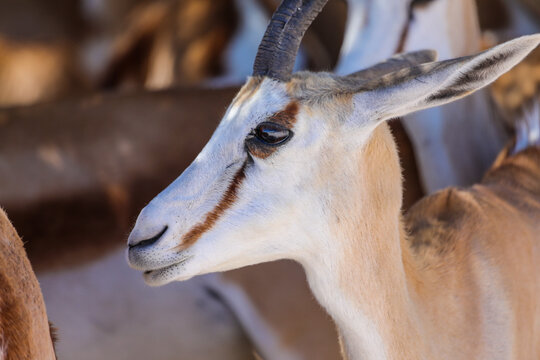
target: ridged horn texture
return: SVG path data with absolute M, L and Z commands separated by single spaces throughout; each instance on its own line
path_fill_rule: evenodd
M 328 0 L 283 0 L 278 8 L 273 15 L 262 40 L 259 46 L 257 55 L 254 63 L 253 76 L 265 76 L 282 81 L 286 81 L 290 79 L 299 47 L 301 41 L 307 29 L 325 5 Z

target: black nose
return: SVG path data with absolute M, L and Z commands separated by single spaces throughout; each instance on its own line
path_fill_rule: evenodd
M 152 237 L 148 239 L 141 240 L 134 244 L 129 244 L 129 249 L 136 247 L 143 247 L 151 245 L 155 243 L 164 235 L 168 228 L 168 226 L 165 226 L 159 233 Z

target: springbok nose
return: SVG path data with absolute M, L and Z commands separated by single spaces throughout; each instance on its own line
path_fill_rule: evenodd
M 154 236 L 150 238 L 144 239 L 129 239 L 128 247 L 131 249 L 137 247 L 142 247 L 149 246 L 155 243 L 164 235 L 168 228 L 168 226 L 165 226 L 159 233 Z

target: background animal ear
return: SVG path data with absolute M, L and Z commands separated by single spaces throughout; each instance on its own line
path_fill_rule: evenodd
M 540 43 L 540 34 L 526 36 L 504 43 L 477 55 L 438 62 L 427 63 L 399 70 L 373 79 L 357 86 L 354 97 L 357 108 L 369 112 L 371 118 L 375 120 L 384 120 L 404 115 L 419 110 L 444 104 L 463 97 L 489 84 L 518 63 Z

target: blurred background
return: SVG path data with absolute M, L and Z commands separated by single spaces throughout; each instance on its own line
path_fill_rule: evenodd
M 267 359 L 339 359 L 339 348 L 333 324 L 311 295 L 300 267 L 287 261 L 260 265 L 220 275 L 211 275 L 159 288 L 145 287 L 140 274 L 128 268 L 123 250 L 128 233 L 140 209 L 184 170 L 209 138 L 228 105 L 251 71 L 256 50 L 278 0 L 0 0 L 0 201 L 23 240 L 41 285 L 50 318 L 59 330 L 58 355 L 59 359 L 253 359 L 255 351 Z M 437 48 L 441 59 L 471 54 L 511 38 L 540 31 L 540 3 L 535 0 L 330 0 L 305 36 L 296 64 L 297 70 L 330 71 L 346 74 L 373 64 L 397 52 L 428 48 Z M 540 78 L 540 52 L 536 52 L 475 99 L 392 123 L 404 168 L 405 194 L 404 211 L 424 194 L 448 185 L 467 185 L 479 179 L 511 134 L 511 115 L 537 91 Z M 460 131 L 459 122 L 445 123 L 448 117 L 480 125 L 468 135 Z M 426 120 L 438 127 L 427 131 Z

